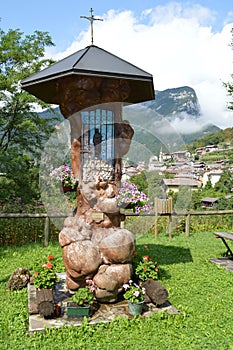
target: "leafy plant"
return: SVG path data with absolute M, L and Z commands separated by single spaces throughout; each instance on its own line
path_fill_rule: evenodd
M 126 208 L 130 206 L 136 213 L 140 213 L 140 211 L 146 212 L 150 212 L 151 208 L 151 206 L 147 204 L 148 200 L 148 197 L 143 192 L 139 191 L 136 185 L 132 183 L 124 182 L 121 188 L 119 188 L 118 193 L 115 197 L 118 206 L 121 207 Z
M 128 284 L 124 284 L 123 287 L 126 291 L 124 294 L 124 298 L 127 300 L 128 300 L 133 303 L 137 303 L 142 301 L 144 300 L 145 288 L 140 285 L 138 285 L 131 280 L 130 280 Z
M 57 168 L 53 169 L 50 173 L 50 178 L 54 184 L 59 184 L 63 183 L 65 187 L 66 186 L 71 186 L 73 190 L 78 184 L 78 177 L 73 174 L 72 168 L 67 165 L 62 165 Z
M 140 262 L 139 263 L 136 268 L 135 273 L 139 278 L 142 281 L 144 281 L 150 278 L 154 280 L 156 280 L 158 279 L 158 275 L 159 269 L 157 262 L 153 262 L 150 257 L 146 255 L 147 256 L 143 256 L 143 260 Z
M 54 260 L 54 256 L 52 255 L 48 255 L 46 263 L 41 260 L 36 264 L 36 271 L 35 271 L 33 276 L 33 280 L 35 287 L 40 289 L 45 288 L 49 288 L 47 289 L 53 288 L 58 281 L 58 279 L 56 273 L 56 266 Z
M 72 301 L 76 303 L 80 306 L 82 306 L 86 304 L 90 305 L 93 304 L 94 299 L 94 295 L 92 290 L 87 286 L 86 286 L 78 289 L 72 297 Z

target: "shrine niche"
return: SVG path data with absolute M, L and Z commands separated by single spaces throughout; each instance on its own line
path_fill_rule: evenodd
M 150 74 L 110 53 L 96 46 L 92 45 L 56 63 L 44 70 L 22 81 L 23 88 L 42 100 L 48 103 L 58 104 L 64 117 L 69 120 L 71 133 L 71 155 L 73 174 L 79 178 L 79 184 L 77 190 L 77 210 L 74 216 L 66 218 L 59 236 L 59 242 L 62 248 L 63 261 L 66 269 L 66 285 L 71 290 L 75 290 L 85 285 L 86 279 L 93 279 L 96 286 L 96 296 L 99 301 L 114 302 L 121 291 L 123 286 L 132 276 L 132 261 L 135 248 L 135 239 L 133 233 L 120 227 L 123 216 L 116 204 L 115 196 L 120 185 L 122 157 L 128 152 L 134 132 L 129 122 L 122 119 L 122 107 L 124 103 L 134 103 L 146 101 L 154 98 L 153 80 Z

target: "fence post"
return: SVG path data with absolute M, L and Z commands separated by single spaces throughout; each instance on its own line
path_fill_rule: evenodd
M 155 238 L 158 238 L 158 198 L 155 198 L 154 206 L 155 208 Z
M 49 236 L 50 222 L 50 218 L 47 216 L 45 219 L 44 235 L 45 236 L 44 239 L 44 243 L 45 247 L 48 247 L 49 241 Z
M 171 240 L 172 236 L 172 216 L 173 215 L 169 214 L 169 237 Z
M 191 216 L 189 212 L 186 217 L 185 233 L 186 237 L 189 237 L 190 231 L 190 218 Z

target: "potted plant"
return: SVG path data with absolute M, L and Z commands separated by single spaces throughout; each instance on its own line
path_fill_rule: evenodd
M 118 193 L 115 197 L 116 202 L 118 207 L 128 209 L 134 209 L 132 210 L 136 213 L 145 212 L 150 212 L 151 208 L 151 206 L 147 204 L 149 199 L 148 198 L 144 193 L 138 190 L 137 186 L 133 183 L 123 182 L 122 187 L 118 189 Z
M 77 176 L 74 176 L 72 169 L 72 168 L 67 165 L 62 165 L 57 168 L 53 169 L 50 173 L 50 179 L 49 183 L 52 183 L 61 185 L 62 187 L 63 192 L 65 193 L 69 191 L 75 191 L 77 187 L 79 181 Z
M 142 261 L 140 261 L 136 267 L 135 272 L 135 273 L 141 281 L 145 281 L 150 278 L 154 280 L 158 280 L 159 267 L 158 266 L 157 262 L 153 262 L 151 258 L 147 255 L 144 255 Z
M 39 313 L 45 317 L 51 317 L 54 313 L 54 304 L 53 289 L 58 280 L 56 273 L 56 266 L 53 254 L 48 256 L 46 260 L 39 260 L 35 265 L 35 271 L 33 275 L 33 282 L 36 289 L 36 296 L 38 308 Z
M 128 302 L 129 314 L 133 316 L 137 316 L 141 314 L 144 301 L 145 288 L 143 287 L 139 284 L 139 285 L 130 280 L 128 284 L 124 284 L 123 287 L 125 289 L 124 298 L 129 301 Z
M 136 275 L 141 284 L 145 289 L 145 295 L 144 295 L 146 304 L 151 302 L 156 305 L 161 305 L 168 301 L 168 293 L 166 289 L 158 282 L 159 276 L 159 268 L 157 262 L 153 262 L 151 258 L 147 255 L 144 255 L 142 261 L 140 261 L 134 269 Z
M 58 279 L 56 273 L 56 268 L 55 259 L 53 255 L 48 255 L 47 259 L 45 260 L 40 259 L 40 260 L 36 262 L 35 267 L 35 271 L 33 277 L 33 282 L 35 287 L 39 289 L 52 289 L 58 281 Z
M 84 316 L 89 317 L 90 313 L 90 306 L 93 304 L 94 300 L 94 295 L 93 290 L 89 286 L 85 286 L 80 288 L 73 294 L 71 302 L 67 302 L 67 316 L 71 318 L 75 318 L 84 317 Z

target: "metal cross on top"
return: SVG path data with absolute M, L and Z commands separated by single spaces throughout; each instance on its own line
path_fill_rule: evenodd
M 94 12 L 92 8 L 90 8 L 89 13 L 90 11 L 90 15 L 89 17 L 87 16 L 80 16 L 80 18 L 84 18 L 89 20 L 91 25 L 91 43 L 93 46 L 93 22 L 96 20 L 103 21 L 103 19 L 97 18 L 94 17 L 93 12 Z

